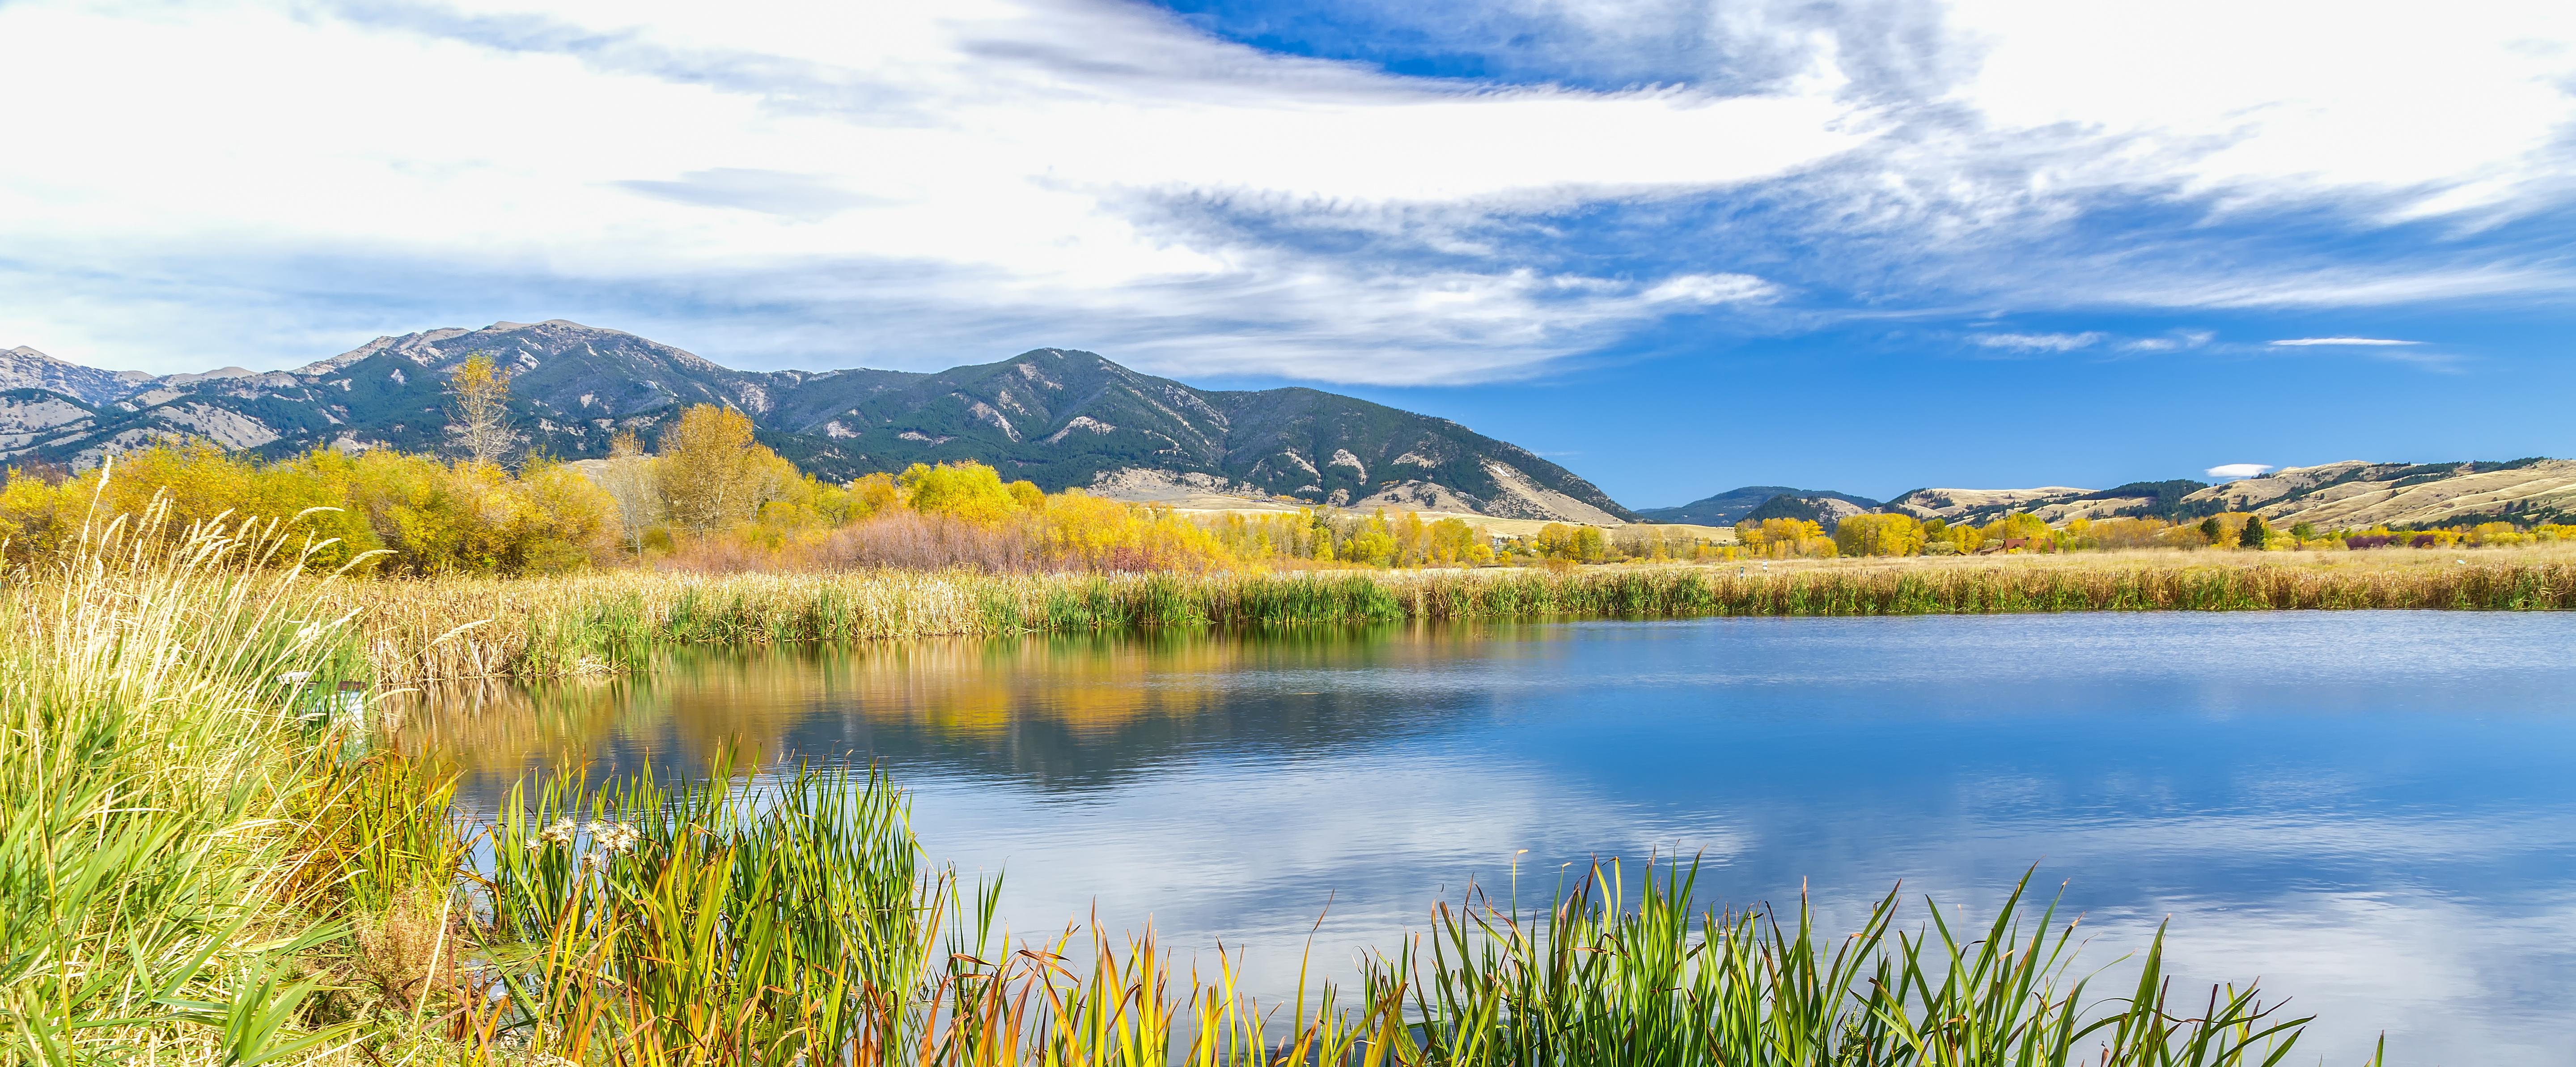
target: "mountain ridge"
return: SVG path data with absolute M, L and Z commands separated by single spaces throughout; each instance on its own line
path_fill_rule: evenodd
M 1675 507 L 1636 510 L 1637 515 L 1650 521 L 1712 525 L 1732 525 L 1776 497 L 1785 496 L 1802 499 L 1835 499 L 1855 506 L 1862 511 L 1874 511 L 1882 506 L 1882 501 L 1829 490 L 1813 490 L 1773 485 L 1741 486 Z
M 226 368 L 200 374 L 155 376 L 82 367 L 24 347 L 0 353 L 0 459 L 35 458 L 80 467 L 116 451 L 184 435 L 273 456 L 326 446 L 449 453 L 444 375 L 473 354 L 486 354 L 512 374 L 511 414 L 531 450 L 566 459 L 602 456 L 621 430 L 654 437 L 662 423 L 694 403 L 735 407 L 752 418 L 763 441 L 810 471 L 835 480 L 920 463 L 975 459 L 1051 490 L 1078 487 L 1138 495 L 1182 485 L 1212 495 L 1313 505 L 1463 511 L 1502 517 L 1617 523 L 1634 516 L 1594 485 L 1536 454 L 1446 420 L 1315 389 L 1205 390 L 1136 371 L 1079 349 L 1041 348 L 1004 360 L 927 373 L 869 369 L 741 371 L 634 334 L 556 319 L 378 337 L 343 353 L 280 372 Z
M 2321 528 L 2364 528 L 2377 525 L 2417 527 L 2509 518 L 2532 520 L 2576 516 L 2576 460 L 2533 457 L 2510 461 L 2470 461 L 2416 464 L 2352 460 L 2276 470 L 2261 476 L 2211 484 L 2186 479 L 2130 483 L 2101 491 L 2059 486 L 1998 490 L 1922 488 L 1890 499 L 1885 510 L 1954 522 L 1983 523 L 2008 512 L 2026 512 L 2056 525 L 2078 518 L 2156 517 L 2182 523 L 2229 511 L 2249 511 L 2277 524 L 2311 523 Z

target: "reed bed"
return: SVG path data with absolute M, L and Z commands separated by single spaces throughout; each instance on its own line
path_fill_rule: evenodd
M 330 984 L 313 966 L 347 940 L 349 928 L 314 909 L 357 915 L 361 896 L 382 905 L 401 891 L 379 877 L 402 870 L 376 840 L 343 852 L 329 847 L 370 824 L 343 800 L 364 793 L 338 764 L 334 745 L 312 739 L 288 709 L 357 663 L 276 523 L 237 528 L 207 523 L 164 537 L 166 503 L 144 514 L 85 526 L 73 551 L 46 570 L 13 574 L 0 589 L 0 1063 L 72 1064 L 131 1058 L 154 1062 L 254 1064 L 322 1055 L 349 1030 L 315 1015 Z
M 488 677 L 552 677 L 633 669 L 659 648 L 690 645 L 840 644 L 887 638 L 1126 630 L 1158 627 L 1340 625 L 1410 621 L 1965 614 L 2086 611 L 2390 609 L 2553 610 L 2576 608 L 2576 561 L 2484 553 L 2465 563 L 2390 565 L 2172 562 L 2178 553 L 2143 561 L 2112 559 L 2095 566 L 2051 560 L 1936 566 L 1896 564 L 1784 567 L 1770 573 L 1738 565 L 1400 572 L 1333 572 L 1109 576 L 896 570 L 819 574 L 688 575 L 624 571 L 557 579 L 384 582 L 342 589 L 356 639 L 378 682 L 405 685 Z

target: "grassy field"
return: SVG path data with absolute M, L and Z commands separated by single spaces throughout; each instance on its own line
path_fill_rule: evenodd
M 479 678 L 565 676 L 628 669 L 663 646 L 834 643 L 892 638 L 1197 626 L 1264 626 L 1592 617 L 1645 618 L 2172 610 L 2377 609 L 2550 610 L 2576 607 L 2576 549 L 2552 547 L 2446 553 L 2410 550 L 2346 553 L 2124 552 L 2005 557 L 1803 560 L 1718 565 L 1136 576 L 1018 575 L 895 570 L 795 575 L 614 572 L 551 579 L 352 582 L 330 594 L 335 613 L 349 613 L 348 668 L 384 686 Z

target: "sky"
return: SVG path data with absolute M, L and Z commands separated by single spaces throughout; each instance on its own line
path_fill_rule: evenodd
M 867 366 L 927 370 L 1065 346 L 1207 387 L 1309 384 L 1444 416 L 1549 456 L 1637 508 L 1675 504 L 1746 483 L 1888 495 L 1917 487 L 2097 486 L 2352 459 L 2427 461 L 2575 455 L 2576 4 L 1546 0 L 1279 3 L 945 0 L 941 3 L 399 0 L 0 1 L 0 341 L 95 366 L 163 372 L 300 366 L 387 333 L 561 318 L 634 332 L 743 369 Z

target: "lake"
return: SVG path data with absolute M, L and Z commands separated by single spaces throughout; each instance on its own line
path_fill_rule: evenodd
M 767 760 L 877 761 L 916 794 L 914 824 L 928 853 L 971 873 L 1008 872 L 1004 909 L 1018 935 L 1045 935 L 1094 912 L 1116 930 L 1152 923 L 1180 955 L 1245 950 L 1256 989 L 1285 992 L 1310 939 L 1317 968 L 1347 976 L 1363 949 L 1391 947 L 1469 885 L 1544 901 L 1564 866 L 1602 857 L 1700 857 L 1702 902 L 1795 906 L 1803 887 L 1838 936 L 1902 878 L 1908 929 L 1923 921 L 1923 896 L 1984 918 L 2026 869 L 2092 932 L 2082 960 L 2119 981 L 2162 919 L 2179 985 L 2254 978 L 2317 1020 L 2296 1062 L 2357 1063 L 2384 1029 L 2394 1063 L 2576 1063 L 2576 617 L 2534 614 L 2353 612 L 1583 622 L 1347 631 L 890 643 L 854 649 L 677 655 L 651 676 L 522 690 L 487 688 L 442 693 L 403 720 L 405 744 L 448 752 L 469 768 L 468 802 L 488 806 L 513 777 L 568 763 L 684 772 L 728 744 Z

